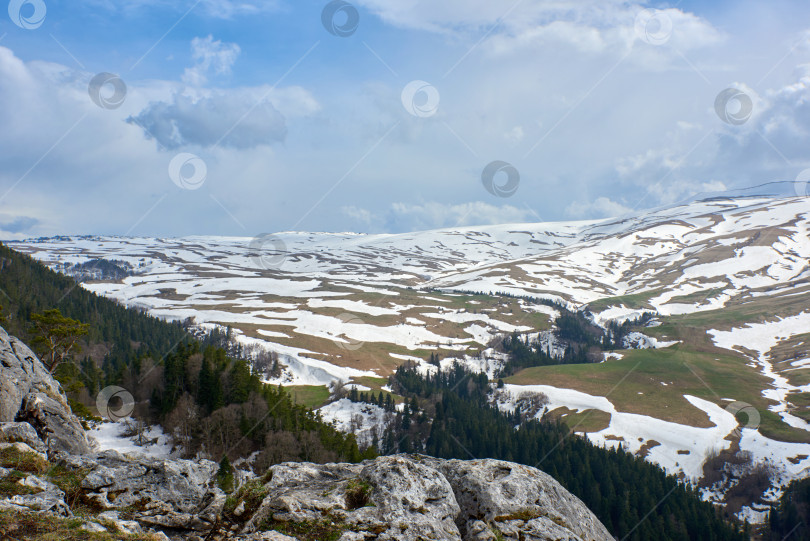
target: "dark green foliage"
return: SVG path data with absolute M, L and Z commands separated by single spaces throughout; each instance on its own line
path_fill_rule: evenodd
M 654 318 L 651 312 L 645 312 L 639 317 L 633 320 L 626 320 L 620 324 L 615 321 L 611 321 L 607 323 L 607 329 L 602 341 L 602 347 L 604 350 L 623 349 L 623 339 L 633 328 L 645 326 L 648 322 Z
M 769 522 L 771 530 L 770 536 L 765 536 L 764 539 L 776 541 L 786 539 L 793 541 L 810 541 L 810 478 L 791 482 L 780 499 L 777 505 L 772 508 L 769 517 Z
M 42 313 L 31 313 L 32 330 L 33 338 L 30 344 L 39 351 L 43 365 L 52 373 L 59 365 L 73 354 L 80 351 L 80 339 L 89 333 L 89 325 L 64 316 L 58 308 L 47 309 Z
M 369 393 L 356 391 L 358 390 L 354 386 L 349 392 L 346 398 L 353 402 L 368 403 L 376 405 L 390 412 L 395 412 L 395 401 L 390 393 L 386 393 L 384 398 L 383 390 L 377 395 L 373 392 Z
M 573 313 L 566 311 L 559 315 L 555 321 L 559 337 L 564 340 L 589 345 L 596 344 L 601 336 L 601 330 L 596 327 L 592 324 L 579 312 Z
M 227 455 L 222 458 L 219 464 L 219 469 L 216 477 L 218 486 L 226 493 L 231 493 L 234 488 L 234 477 L 233 468 L 228 459 Z
M 552 357 L 536 342 L 531 343 L 529 335 L 524 338 L 517 334 L 513 334 L 502 341 L 501 348 L 509 357 L 497 377 L 507 377 L 525 368 L 540 366 L 567 364 L 580 364 L 592 362 L 588 356 L 588 343 L 570 343 L 560 358 Z
M 521 423 L 520 412 L 507 413 L 489 405 L 487 396 L 490 389 L 486 374 L 474 374 L 457 365 L 448 370 L 424 378 L 412 367 L 400 367 L 392 381 L 395 392 L 404 396 L 418 399 L 420 408 L 432 412 L 433 421 L 426 415 L 413 415 L 409 408 L 398 414 L 393 427 L 383 436 L 382 449 L 384 453 L 419 452 L 443 458 L 498 458 L 537 467 L 553 476 L 566 488 L 581 499 L 618 538 L 632 540 L 743 540 L 743 536 L 723 520 L 712 505 L 701 500 L 697 491 L 665 473 L 661 468 L 622 450 L 608 450 L 596 447 L 585 439 L 571 434 L 564 425 L 534 420 Z

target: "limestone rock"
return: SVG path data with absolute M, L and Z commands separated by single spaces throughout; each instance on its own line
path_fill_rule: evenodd
M 440 471 L 451 484 L 462 511 L 457 521 L 462 532 L 470 535 L 472 539 L 489 539 L 488 533 L 482 532 L 479 523 L 483 521 L 502 533 L 504 539 L 518 539 L 518 531 L 527 539 L 566 539 L 611 540 L 612 536 L 585 505 L 547 474 L 535 468 L 498 460 L 442 460 L 424 457 L 423 461 Z
M 13 449 L 19 453 L 32 453 L 36 455 L 43 460 L 47 460 L 47 456 L 43 453 L 38 451 L 30 446 L 26 443 L 21 442 L 17 441 L 12 443 L 0 443 L 0 450 Z
M 0 442 L 5 443 L 9 443 L 20 442 L 24 443 L 36 451 L 42 453 L 47 452 L 47 448 L 31 424 L 23 422 L 0 422 Z
M 64 451 L 77 454 L 91 452 L 95 443 L 87 437 L 78 419 L 72 412 L 58 382 L 53 378 L 30 348 L 14 337 L 9 336 L 5 330 L 0 327 L 0 422 L 24 422 L 30 424 L 35 430 L 40 440 L 46 443 L 51 451 Z
M 10 509 L 20 511 L 27 511 L 44 512 L 64 517 L 72 516 L 72 512 L 66 502 L 64 492 L 52 483 L 37 476 L 30 475 L 20 481 L 20 485 L 38 491 L 31 494 L 14 495 L 10 498 L 0 501 L 0 508 Z
M 118 512 L 114 511 L 106 511 L 98 514 L 98 519 L 114 524 L 118 531 L 125 534 L 138 534 L 143 532 L 143 530 L 138 522 L 134 521 L 126 520 L 120 518 Z
M 274 531 L 270 531 L 268 532 L 260 532 L 232 538 L 235 541 L 297 541 L 297 539 Z
M 248 534 L 264 528 L 287 531 L 319 525 L 341 535 L 339 541 L 440 539 L 445 540 L 477 540 L 516 539 L 538 541 L 563 539 L 570 540 L 609 541 L 613 539 L 604 527 L 584 505 L 548 475 L 534 468 L 497 460 L 442 460 L 416 455 L 396 455 L 356 464 L 325 464 L 287 463 L 270 467 L 271 478 L 263 487 L 263 501 L 241 531 Z M 240 503 L 240 516 L 245 509 Z
M 67 467 L 88 472 L 80 484 L 86 497 L 100 507 L 108 509 L 136 508 L 135 519 L 142 524 L 156 527 L 201 530 L 210 529 L 220 514 L 225 502 L 225 494 L 212 484 L 219 465 L 211 461 L 155 458 L 137 454 L 123 455 L 113 450 L 108 450 L 97 454 L 79 455 L 63 455 L 60 460 Z

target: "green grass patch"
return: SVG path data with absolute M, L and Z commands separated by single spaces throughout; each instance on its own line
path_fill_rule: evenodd
M 10 473 L 0 479 L 0 494 L 4 497 L 9 498 L 18 495 L 34 494 L 42 491 L 41 490 L 19 484 L 19 481 L 26 478 L 27 474 L 13 469 Z
M 290 394 L 295 402 L 312 409 L 320 407 L 329 399 L 330 393 L 328 388 L 324 386 L 293 385 L 284 387 Z
M 584 432 L 588 433 L 601 431 L 609 426 L 611 418 L 611 414 L 600 410 L 591 409 L 578 412 L 562 407 L 549 412 L 550 419 L 557 418 L 567 426 L 569 430 L 575 431 L 579 433 Z
M 593 312 L 600 312 L 612 306 L 623 306 L 629 309 L 638 309 L 647 308 L 652 309 L 652 306 L 647 303 L 650 299 L 662 293 L 664 289 L 657 289 L 649 291 L 601 299 L 592 302 L 588 304 L 588 309 Z
M 315 521 L 290 522 L 282 521 L 278 521 L 270 517 L 261 524 L 259 529 L 263 531 L 271 530 L 291 536 L 295 537 L 300 541 L 337 541 L 348 528 L 346 524 L 338 521 L 334 521 L 329 518 L 325 518 Z
M 698 291 L 686 295 L 676 296 L 671 298 L 667 303 L 690 304 L 698 303 L 703 304 L 708 300 L 718 296 L 724 293 L 726 289 L 720 288 Z
M 348 482 L 346 489 L 346 494 L 345 498 L 346 502 L 346 506 L 348 510 L 353 510 L 368 506 L 371 504 L 370 499 L 370 495 L 372 488 L 371 484 L 364 480 L 358 479 L 353 479 Z
M 747 366 L 749 361 L 741 356 L 709 347 L 694 348 L 680 344 L 672 347 L 654 350 L 623 350 L 624 358 L 598 364 L 560 365 L 528 368 L 504 380 L 508 383 L 521 385 L 542 384 L 578 390 L 596 396 L 607 396 L 619 411 L 641 414 L 673 422 L 700 427 L 711 427 L 708 415 L 691 405 L 683 396 L 687 394 L 711 401 L 723 407 L 729 405 L 718 398 L 729 398 L 751 404 L 761 415 L 760 431 L 766 436 L 783 441 L 810 441 L 810 434 L 790 427 L 767 408 L 773 403 L 762 397 L 761 390 L 769 386 L 770 380 L 761 375 L 756 368 Z M 704 346 L 704 340 L 696 340 L 697 346 Z
M 127 534 L 108 532 L 90 532 L 79 529 L 86 519 L 77 517 L 71 518 L 61 518 L 50 515 L 35 513 L 26 513 L 7 510 L 0 510 L 0 538 L 31 541 L 157 541 L 158 537 L 153 534 Z
M 384 385 L 385 387 L 388 383 L 388 378 L 378 377 L 364 376 L 362 377 L 352 379 L 352 383 L 369 387 L 373 391 L 379 392 Z
M 65 493 L 65 500 L 69 507 L 74 510 L 82 501 L 82 497 L 83 493 L 81 485 L 89 470 L 79 470 L 69 469 L 63 466 L 57 464 L 49 468 L 46 473 L 46 478 Z
M 264 478 L 250 480 L 243 485 L 234 493 L 227 497 L 223 510 L 223 514 L 234 521 L 241 522 L 246 522 L 254 515 L 269 492 L 264 486 Z M 244 501 L 244 510 L 238 517 L 233 514 L 235 509 Z
M 13 447 L 9 447 L 0 450 L 0 466 L 25 472 L 36 473 L 42 473 L 48 469 L 49 463 L 39 455 L 33 452 L 23 452 Z

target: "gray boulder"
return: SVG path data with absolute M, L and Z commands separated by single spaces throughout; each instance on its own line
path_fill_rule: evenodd
M 40 438 L 33 426 L 28 423 L 22 422 L 0 422 L 0 443 L 12 443 L 21 442 L 26 444 L 34 450 L 40 453 L 47 453 L 47 447 Z
M 144 525 L 163 528 L 204 531 L 210 529 L 217 520 L 225 503 L 225 494 L 214 486 L 213 479 L 219 466 L 211 461 L 156 458 L 138 454 L 123 455 L 111 449 L 100 453 L 83 455 L 62 455 L 60 462 L 69 468 L 88 472 L 80 484 L 85 497 L 99 507 L 110 510 L 123 509 L 133 510 L 133 518 Z
M 43 512 L 65 517 L 72 516 L 72 512 L 65 500 L 65 493 L 51 482 L 34 475 L 29 475 L 18 482 L 21 488 L 25 488 L 33 492 L 29 494 L 19 494 L 0 501 L 0 509 L 7 509 L 19 511 L 26 511 Z
M 35 430 L 40 440 L 46 443 L 50 451 L 63 451 L 75 454 L 89 453 L 94 447 L 94 441 L 87 437 L 78 418 L 72 413 L 59 384 L 45 368 L 35 354 L 23 343 L 0 327 L 0 422 L 24 422 L 30 424 Z
M 465 539 L 476 540 L 495 539 L 494 529 L 501 533 L 503 539 L 519 539 L 534 540 L 557 539 L 608 540 L 612 539 L 608 531 L 586 506 L 551 477 L 538 469 L 518 464 L 492 459 L 467 461 L 424 458 L 423 461 L 442 473 L 451 485 L 462 511 L 456 521 Z M 489 525 L 489 531 L 482 527 Z
M 439 472 L 402 456 L 379 457 L 363 464 L 334 464 L 286 463 L 271 467 L 272 478 L 264 487 L 267 494 L 258 510 L 245 527 L 245 532 L 252 532 L 269 523 L 281 528 L 320 523 L 331 521 L 336 529 L 344 529 L 355 534 L 345 539 L 361 539 L 372 538 L 380 540 L 460 539 L 459 532 L 454 520 L 460 511 L 449 483 Z
M 472 541 L 504 539 L 525 540 L 565 540 L 612 541 L 610 534 L 584 504 L 546 474 L 534 468 L 497 460 L 443 460 L 416 455 L 399 455 L 379 458 L 359 464 L 330 464 L 286 463 L 270 467 L 270 478 L 261 489 L 262 501 L 251 517 L 243 517 L 245 507 L 240 503 L 236 508 L 236 522 L 244 521 L 241 534 L 276 529 L 287 534 L 318 525 L 341 535 L 340 541 L 442 539 Z

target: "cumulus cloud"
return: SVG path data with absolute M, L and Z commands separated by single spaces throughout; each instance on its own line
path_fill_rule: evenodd
M 694 195 L 755 186 L 773 181 L 791 181 L 798 171 L 810 165 L 806 150 L 810 145 L 810 73 L 805 72 L 794 82 L 760 93 L 741 83 L 730 84 L 750 97 L 753 107 L 750 118 L 738 125 L 723 123 L 712 108 L 708 123 L 701 126 L 680 122 L 662 146 L 648 149 L 642 153 L 618 159 L 616 163 L 616 171 L 623 180 L 632 184 L 642 186 L 645 200 L 651 203 L 672 203 Z M 730 112 L 734 112 L 734 104 L 730 104 Z
M 209 73 L 212 72 L 217 75 L 228 74 L 239 56 L 241 49 L 236 43 L 224 43 L 218 40 L 215 41 L 211 35 L 204 38 L 197 37 L 192 40 L 192 58 L 195 62 L 195 65 L 185 70 L 182 79 L 186 84 L 193 86 L 201 86 L 207 83 Z
M 196 99 L 188 95 L 176 94 L 171 102 L 153 102 L 137 116 L 130 117 L 127 121 L 141 127 L 152 138 L 168 150 L 190 145 L 205 147 L 219 146 L 240 149 L 246 149 L 283 141 L 287 132 L 285 119 L 268 100 L 256 95 L 255 91 L 242 90 L 225 92 L 215 91 L 204 97 Z

